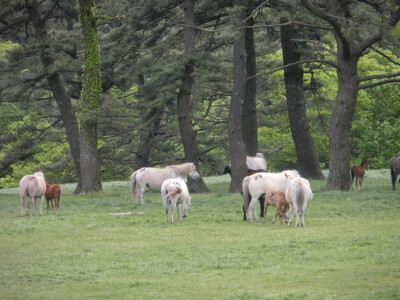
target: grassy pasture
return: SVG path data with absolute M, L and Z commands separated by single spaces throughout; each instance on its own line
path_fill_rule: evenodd
M 205 194 L 194 194 L 188 217 L 173 224 L 166 224 L 159 193 L 145 193 L 145 206 L 132 203 L 128 182 L 104 183 L 102 194 L 72 195 L 74 186 L 64 184 L 59 215 L 48 214 L 30 217 L 19 217 L 20 207 L 18 189 L 0 190 L 0 299 L 400 299 L 400 191 L 392 192 L 388 170 L 367 171 L 362 192 L 323 192 L 324 181 L 310 181 L 315 197 L 306 209 L 306 228 L 297 228 L 279 224 L 271 225 L 274 208 L 269 209 L 266 224 L 242 221 L 242 195 L 228 193 L 229 177 L 206 178 L 211 193 Z M 130 211 L 131 215 L 116 216 L 109 214 Z

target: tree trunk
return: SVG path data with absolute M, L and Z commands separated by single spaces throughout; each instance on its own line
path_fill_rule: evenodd
M 338 89 L 336 103 L 332 113 L 330 125 L 330 148 L 329 173 L 325 188 L 327 190 L 349 190 L 351 185 L 350 170 L 350 132 L 352 120 L 356 104 L 358 91 L 357 64 L 358 59 L 344 59 L 338 55 L 338 68 L 337 72 L 338 78 Z
M 67 138 L 70 148 L 72 157 L 75 165 L 75 169 L 77 177 L 77 186 L 75 189 L 74 193 L 78 193 L 81 191 L 82 185 L 80 158 L 79 131 L 77 118 L 73 109 L 70 96 L 65 88 L 60 75 L 58 72 L 49 72 L 49 70 L 54 63 L 55 59 L 50 56 L 49 52 L 42 48 L 40 54 L 41 62 L 46 74 L 47 81 L 58 106 L 66 131 Z M 48 38 L 45 20 L 43 20 L 40 14 L 39 6 L 36 1 L 30 1 L 26 3 L 30 19 L 32 21 L 37 39 L 44 44 L 48 42 Z
M 193 83 L 192 73 L 194 69 L 194 61 L 190 57 L 189 60 L 186 64 L 184 71 L 183 70 L 182 83 L 177 98 L 177 109 L 179 126 L 185 153 L 185 160 L 188 162 L 193 162 L 196 166 L 196 167 L 199 172 L 199 163 L 197 147 L 196 148 L 195 134 L 192 127 L 190 116 L 190 99 Z M 194 0 L 185 0 L 184 3 L 185 25 L 187 25 L 185 28 L 185 54 L 189 57 L 194 54 L 195 49 L 194 8 Z M 208 189 L 201 176 L 199 180 L 194 180 L 188 177 L 188 187 L 191 192 L 208 192 Z
M 100 164 L 97 146 L 97 119 L 96 112 L 101 92 L 100 58 L 99 53 L 96 26 L 96 9 L 94 0 L 78 0 L 79 18 L 81 26 L 81 33 L 83 60 L 82 86 L 80 104 L 81 110 L 80 127 L 81 139 L 80 137 L 82 188 L 82 192 L 98 191 L 102 190 L 100 174 Z
M 303 92 L 303 69 L 301 64 L 297 64 L 284 69 L 284 79 L 285 83 L 288 113 L 292 137 L 294 142 L 297 156 L 297 162 L 298 170 L 304 178 L 323 179 L 324 177 L 320 168 L 318 156 L 314 144 L 309 128 L 306 116 L 306 105 Z M 283 55 L 283 61 L 284 65 L 295 63 L 300 61 L 300 56 L 298 47 L 295 41 L 295 25 L 291 25 L 281 27 L 281 40 Z M 287 23 L 288 19 L 281 19 L 281 23 Z
M 246 153 L 250 156 L 255 156 L 258 151 L 257 119 L 256 100 L 256 77 L 248 78 L 257 74 L 256 63 L 256 57 L 254 41 L 254 33 L 253 28 L 245 28 L 245 48 L 247 56 L 246 62 L 247 78 L 245 88 L 245 94 L 242 115 L 241 121 L 242 119 L 243 140 L 246 146 Z M 254 22 L 253 18 L 249 18 L 246 23 L 247 26 L 253 26 Z
M 245 95 L 246 77 L 247 79 L 246 64 L 245 37 L 244 30 L 241 25 L 245 17 L 244 9 L 241 7 L 237 16 L 236 21 L 240 36 L 233 41 L 233 60 L 234 58 L 233 82 L 232 93 L 228 116 L 228 133 L 230 149 L 231 165 L 231 182 L 229 190 L 231 192 L 240 192 L 243 178 L 247 176 L 246 155 L 246 147 L 244 143 L 243 138 L 241 122 L 237 122 L 242 118 L 242 109 Z M 234 0 L 234 6 L 242 6 L 242 0 Z
M 150 155 L 154 140 L 154 138 L 158 135 L 161 121 L 161 118 L 163 113 L 164 103 L 163 103 L 151 108 L 151 110 L 142 118 L 141 123 L 141 132 L 140 141 L 138 147 L 136 151 L 136 156 L 134 160 L 133 165 L 134 171 L 140 168 L 148 165 L 149 154 Z M 139 75 L 139 82 L 138 87 L 139 97 L 140 101 L 145 102 L 153 102 L 156 98 L 156 93 L 152 92 L 146 90 L 144 77 L 141 75 Z

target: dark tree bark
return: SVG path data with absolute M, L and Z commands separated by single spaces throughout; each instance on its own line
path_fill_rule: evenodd
M 245 88 L 245 95 L 241 121 L 242 119 L 243 140 L 246 146 L 246 153 L 250 156 L 255 156 L 258 151 L 257 117 L 256 102 L 256 77 L 251 77 L 257 74 L 256 63 L 256 56 L 254 40 L 254 30 L 250 27 L 246 27 L 245 32 L 245 48 L 247 56 L 246 62 L 247 78 Z M 254 21 L 252 17 L 247 20 L 246 25 L 250 26 L 254 25 Z
M 46 20 L 42 18 L 37 1 L 27 1 L 26 4 L 30 19 L 34 27 L 37 40 L 43 43 L 43 47 L 40 52 L 40 57 L 42 65 L 45 71 L 48 84 L 51 91 L 57 103 L 66 131 L 66 133 L 75 167 L 77 178 L 77 186 L 74 193 L 78 193 L 81 191 L 82 185 L 80 158 L 79 132 L 78 123 L 72 104 L 70 95 L 65 88 L 61 76 L 58 72 L 53 72 L 49 71 L 56 60 L 46 50 L 46 44 L 49 40 L 46 27 Z
M 195 134 L 192 127 L 190 115 L 190 99 L 193 83 L 193 79 L 192 75 L 194 68 L 195 62 L 190 56 L 194 54 L 195 50 L 195 32 L 194 25 L 195 27 L 194 10 L 194 0 L 185 0 L 184 3 L 185 25 L 185 53 L 189 59 L 183 71 L 182 82 L 177 98 L 177 109 L 179 126 L 185 153 L 185 160 L 188 162 L 193 162 L 196 166 L 196 167 L 199 172 L 199 161 L 197 148 L 195 138 Z M 208 189 L 202 178 L 194 180 L 189 177 L 188 180 L 188 189 L 194 192 L 208 192 Z
M 244 143 L 243 138 L 241 122 L 237 122 L 242 118 L 242 109 L 245 95 L 246 77 L 247 79 L 246 65 L 245 34 L 242 23 L 245 18 L 245 14 L 242 1 L 240 0 L 234 0 L 234 4 L 239 10 L 235 21 L 240 35 L 233 41 L 233 57 L 234 61 L 233 82 L 231 101 L 229 108 L 228 119 L 228 133 L 230 149 L 231 165 L 231 182 L 229 190 L 231 192 L 240 192 L 243 178 L 247 176 L 246 155 L 246 147 Z
M 371 46 L 382 39 L 383 35 L 383 26 L 392 27 L 396 25 L 400 18 L 400 8 L 384 1 L 380 3 L 375 3 L 363 1 L 365 5 L 372 6 L 368 13 L 373 14 L 374 21 L 381 20 L 381 24 L 374 24 L 374 28 L 368 32 L 363 31 L 359 33 L 358 28 L 357 20 L 351 20 L 351 9 L 357 9 L 357 3 L 344 2 L 339 0 L 333 0 L 323 9 L 307 0 L 301 0 L 301 3 L 310 11 L 317 16 L 326 21 L 332 26 L 337 46 L 337 64 L 338 88 L 335 106 L 332 112 L 330 127 L 330 149 L 329 172 L 328 178 L 325 189 L 330 190 L 349 190 L 351 183 L 349 168 L 350 168 L 350 130 L 357 99 L 357 94 L 360 87 L 360 79 L 357 73 L 357 64 L 362 54 Z M 365 13 L 367 13 L 367 7 L 363 7 Z
M 298 46 L 295 40 L 295 24 L 281 27 L 281 40 L 283 55 L 283 61 L 284 65 L 292 64 L 294 65 L 284 69 L 284 79 L 285 83 L 288 113 L 292 137 L 294 142 L 297 156 L 297 167 L 302 176 L 306 178 L 323 179 L 324 177 L 321 170 L 318 157 L 310 131 L 306 117 L 306 105 L 303 90 L 303 69 L 301 64 L 294 64 L 300 61 L 300 56 Z M 287 23 L 287 19 L 282 18 L 280 23 Z
M 80 128 L 81 171 L 82 177 L 82 192 L 98 191 L 102 191 L 102 186 L 100 174 L 100 164 L 97 146 L 97 119 L 96 112 L 101 92 L 100 58 L 99 53 L 96 26 L 96 9 L 94 0 L 79 0 L 78 4 L 79 12 L 79 18 L 81 26 L 81 33 L 83 60 L 82 86 L 80 104 L 81 109 Z

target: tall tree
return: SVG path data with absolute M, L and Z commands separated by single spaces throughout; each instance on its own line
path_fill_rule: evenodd
M 182 80 L 182 84 L 178 93 L 177 102 L 177 111 L 180 131 L 184 148 L 185 156 L 185 160 L 189 162 L 193 162 L 199 170 L 199 160 L 195 137 L 195 133 L 192 127 L 190 115 L 190 101 L 193 83 L 193 79 L 192 75 L 195 63 L 194 59 L 195 49 L 195 31 L 194 0 L 184 0 L 185 31 L 185 54 L 188 60 L 185 65 L 185 69 L 183 71 Z M 195 180 L 188 178 L 188 187 L 194 192 L 207 192 L 208 189 L 202 178 Z
M 54 65 L 56 60 L 52 55 L 52 51 L 50 51 L 50 43 L 46 23 L 46 16 L 49 16 L 51 11 L 42 14 L 40 10 L 40 4 L 36 0 L 31 1 L 26 1 L 25 4 L 28 11 L 30 21 L 32 22 L 38 42 L 42 44 L 39 55 L 45 74 L 49 88 L 53 95 L 57 103 L 65 126 L 67 137 L 70 147 L 72 156 L 75 164 L 75 168 L 77 176 L 77 186 L 74 193 L 78 193 L 81 191 L 82 183 L 81 170 L 79 136 L 78 123 L 71 101 L 70 95 L 66 89 L 65 84 L 60 73 L 56 70 L 54 70 Z M 54 9 L 56 2 L 52 8 L 50 9 Z
M 231 163 L 231 173 L 232 177 L 229 192 L 239 192 L 241 189 L 241 185 L 243 178 L 247 175 L 246 156 L 246 146 L 243 140 L 242 127 L 241 122 L 237 122 L 242 118 L 242 110 L 245 94 L 245 89 L 247 76 L 246 67 L 245 30 L 243 27 L 243 23 L 245 19 L 245 8 L 242 0 L 234 0 L 234 8 L 236 12 L 236 15 L 234 19 L 238 33 L 233 42 L 233 83 L 231 101 L 229 106 L 228 123 L 228 133 L 230 149 Z
M 296 42 L 296 31 L 294 23 L 281 27 L 281 40 L 283 56 L 283 61 L 284 65 L 292 65 L 284 69 L 284 75 L 289 121 L 293 140 L 295 145 L 297 158 L 297 167 L 302 176 L 307 178 L 320 179 L 324 179 L 319 163 L 318 157 L 310 131 L 306 116 L 306 103 L 303 91 L 303 66 L 299 63 L 300 59 L 299 47 Z M 289 19 L 281 18 L 281 23 L 287 23 Z
M 95 0 L 78 0 L 78 7 L 81 30 L 83 65 L 82 84 L 80 104 L 81 111 L 80 122 L 80 137 L 82 188 L 82 192 L 97 191 L 102 190 L 100 171 L 100 164 L 97 146 L 97 119 L 96 110 L 98 109 L 102 88 L 100 69 L 100 59 L 96 27 L 97 19 Z
M 253 5 L 248 5 L 246 8 L 248 17 L 246 19 L 245 40 L 246 62 L 247 78 L 245 88 L 245 97 L 243 102 L 242 121 L 243 139 L 246 146 L 246 153 L 250 156 L 255 156 L 258 151 L 257 119 L 256 98 L 256 82 L 257 80 L 255 76 L 257 74 L 255 45 L 254 40 L 254 31 L 253 26 L 255 22 L 251 14 L 253 9 Z
M 382 39 L 385 31 L 395 26 L 400 18 L 400 4 L 395 1 L 382 1 L 378 2 L 368 1 L 349 1 L 331 0 L 328 5 L 323 1 L 300 0 L 302 4 L 312 13 L 329 23 L 332 27 L 337 46 L 337 65 L 338 87 L 335 106 L 332 112 L 330 127 L 330 154 L 328 179 L 325 188 L 329 190 L 349 190 L 351 181 L 349 169 L 350 165 L 350 130 L 359 90 L 368 86 L 359 86 L 363 80 L 390 78 L 394 75 L 381 75 L 362 79 L 358 77 L 357 68 L 358 61 L 367 49 Z M 389 82 L 385 80 L 380 82 L 375 82 L 373 86 Z

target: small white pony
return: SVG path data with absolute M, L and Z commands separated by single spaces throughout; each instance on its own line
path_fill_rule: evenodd
M 194 179 L 199 179 L 200 175 L 197 171 L 194 163 L 184 163 L 184 164 L 168 166 L 162 169 L 148 167 L 142 168 L 132 173 L 130 179 L 131 191 L 133 200 L 137 202 L 139 197 L 141 198 L 141 204 L 144 204 L 143 196 L 146 188 L 146 186 L 155 191 L 160 191 L 162 184 L 166 179 L 173 178 L 183 178 L 188 176 Z M 136 184 L 138 185 L 138 190 L 136 194 Z
M 173 224 L 174 211 L 178 207 L 179 218 L 181 221 L 182 217 L 187 217 L 187 211 L 191 203 L 191 198 L 188 191 L 186 183 L 180 178 L 175 178 L 171 179 L 168 179 L 163 182 L 161 189 L 161 196 L 163 201 L 164 209 L 166 217 L 166 221 L 168 224 L 168 203 L 171 203 L 171 224 Z
M 299 227 L 299 217 L 301 217 L 301 226 L 305 227 L 304 219 L 304 215 L 308 202 L 312 200 L 313 194 L 308 180 L 304 178 L 298 178 L 290 179 L 288 178 L 289 182 L 288 186 L 286 190 L 286 199 L 290 206 L 290 209 L 288 213 L 290 217 L 288 225 L 291 225 L 293 216 L 293 207 L 296 214 L 296 227 Z
M 29 214 L 31 217 L 31 208 L 32 204 L 35 204 L 35 198 L 41 198 L 40 207 L 40 215 L 42 215 L 42 210 L 43 202 L 45 197 L 46 189 L 46 185 L 44 175 L 42 172 L 37 172 L 32 175 L 26 175 L 21 179 L 20 184 L 21 211 L 20 217 L 24 216 L 25 202 L 25 197 L 28 196 L 29 198 L 28 209 L 29 207 Z M 36 204 L 35 207 L 36 210 Z
M 254 220 L 257 220 L 256 211 L 256 203 L 260 196 L 270 190 L 279 191 L 285 193 L 287 188 L 288 180 L 295 178 L 299 178 L 300 176 L 298 172 L 294 170 L 289 170 L 279 173 L 257 173 L 253 175 L 245 177 L 242 182 L 243 204 L 244 213 L 246 213 L 249 207 L 249 221 L 252 221 L 254 215 Z

